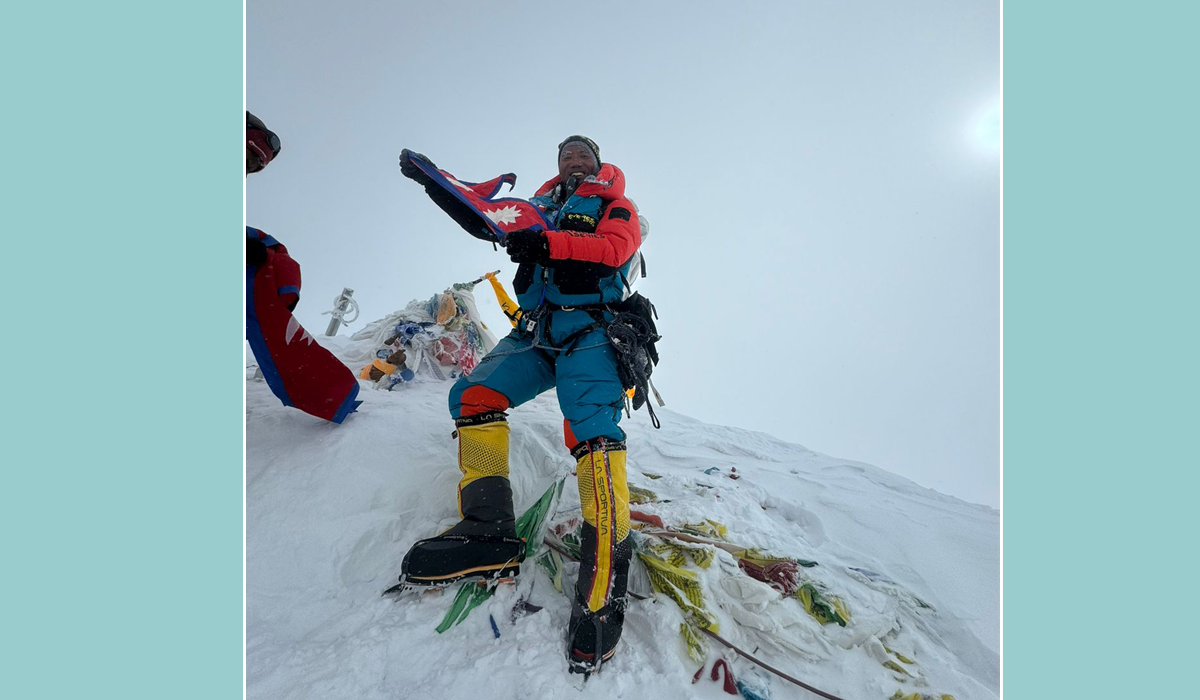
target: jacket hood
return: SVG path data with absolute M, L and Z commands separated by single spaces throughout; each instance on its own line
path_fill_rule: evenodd
M 615 165 L 603 162 L 598 173 L 587 178 L 579 185 L 574 194 L 580 196 L 598 196 L 606 200 L 614 200 L 624 198 L 625 180 L 623 172 Z M 555 176 L 540 187 L 534 196 L 541 196 L 549 194 L 562 180 L 561 176 Z

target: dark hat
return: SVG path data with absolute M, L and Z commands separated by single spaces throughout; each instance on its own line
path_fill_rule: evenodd
M 573 135 L 568 137 L 558 145 L 558 154 L 561 158 L 562 151 L 569 145 L 575 144 L 584 146 L 590 150 L 594 157 L 598 169 L 601 161 L 599 148 L 595 142 L 589 138 L 581 135 Z
M 280 153 L 281 143 L 277 135 L 266 127 L 265 123 L 250 112 L 246 111 L 247 147 L 257 155 L 263 168 Z

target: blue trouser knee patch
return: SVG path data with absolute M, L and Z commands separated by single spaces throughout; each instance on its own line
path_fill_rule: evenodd
M 471 386 L 485 386 L 504 395 L 512 407 L 519 406 L 551 388 L 557 387 L 559 405 L 576 438 L 582 442 L 600 436 L 622 441 L 626 435 L 619 427 L 624 394 L 617 372 L 617 355 L 601 328 L 576 338 L 564 352 L 533 347 L 533 337 L 514 331 L 497 345 L 468 376 L 459 378 L 449 393 L 449 406 L 452 417 L 461 418 L 463 392 Z M 585 313 L 577 311 L 553 311 L 551 315 L 552 333 L 559 341 L 575 328 L 580 328 L 579 314 L 590 320 Z
M 532 337 L 521 337 L 514 331 L 503 339 L 480 362 L 468 376 L 460 377 L 452 388 L 449 397 L 449 410 L 454 419 L 461 417 L 463 393 L 471 386 L 481 385 L 503 394 L 513 407 L 521 405 L 554 386 L 554 369 L 545 352 L 532 347 Z

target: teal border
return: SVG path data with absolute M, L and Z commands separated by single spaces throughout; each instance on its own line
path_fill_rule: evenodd
M 1009 698 L 1183 697 L 1195 694 L 1194 656 L 1197 615 L 1195 578 L 1200 424 L 1198 362 L 1200 234 L 1196 208 L 1200 197 L 1200 116 L 1197 111 L 1200 5 L 1182 2 L 1007 2 L 1004 7 L 1005 92 L 1004 239 L 1004 691 Z
M 132 2 L 27 4 L 6 8 L 0 54 L 4 68 L 4 234 L 3 311 L 5 363 L 0 528 L 3 532 L 0 584 L 5 609 L 0 637 L 0 698 L 236 698 L 242 696 L 242 351 L 244 319 L 242 300 L 242 2 L 211 0 L 201 3 Z
M 218 0 L 194 4 L 66 2 L 9 10 L 0 55 L 6 70 L 4 204 L 6 267 L 0 291 L 19 310 L 7 313 L 2 527 L 5 534 L 0 694 L 10 698 L 227 698 L 241 695 L 241 399 L 242 309 L 240 152 L 242 34 L 242 4 Z M 1196 489 L 1198 237 L 1195 202 L 1200 191 L 1196 79 L 1198 9 L 1191 3 L 1010 2 L 1005 4 L 1005 692 L 1011 697 L 1178 697 L 1187 688 L 1196 619 L 1193 576 Z

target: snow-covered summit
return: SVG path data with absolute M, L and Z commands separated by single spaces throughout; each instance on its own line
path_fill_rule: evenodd
M 687 658 L 679 632 L 681 610 L 667 599 L 632 602 L 618 656 L 582 688 L 567 673 L 563 640 L 570 603 L 529 560 L 521 578 L 535 577 L 531 600 L 543 609 L 512 621 L 516 591 L 506 586 L 464 621 L 441 635 L 435 631 L 453 594 L 395 600 L 379 597 L 398 575 L 400 559 L 411 544 L 455 523 L 456 448 L 446 404 L 449 382 L 414 383 L 388 391 L 363 390 L 364 405 L 339 427 L 282 406 L 261 380 L 247 380 L 247 686 L 251 699 L 437 697 L 538 698 L 581 697 L 674 699 L 726 697 L 716 682 L 691 683 L 697 665 Z M 965 700 L 999 697 L 999 512 L 963 502 L 872 466 L 822 455 L 761 433 L 706 424 L 670 410 L 661 410 L 662 430 L 654 430 L 643 411 L 627 419 L 630 483 L 654 491 L 660 501 L 635 507 L 673 523 L 715 520 L 727 526 L 729 542 L 819 563 L 802 573 L 845 603 L 852 618 L 845 627 L 817 622 L 799 604 L 740 574 L 727 551 L 702 576 L 707 607 L 717 616 L 723 636 L 779 669 L 846 700 L 886 700 L 898 691 Z M 552 392 L 510 412 L 512 481 L 519 513 L 574 466 L 562 442 L 561 416 Z M 734 675 L 777 699 L 815 697 L 739 659 L 733 662 Z M 319 339 L 356 369 L 363 348 L 341 336 Z M 555 517 L 569 517 L 579 504 L 574 479 L 569 477 Z M 723 650 L 710 647 L 709 663 Z

